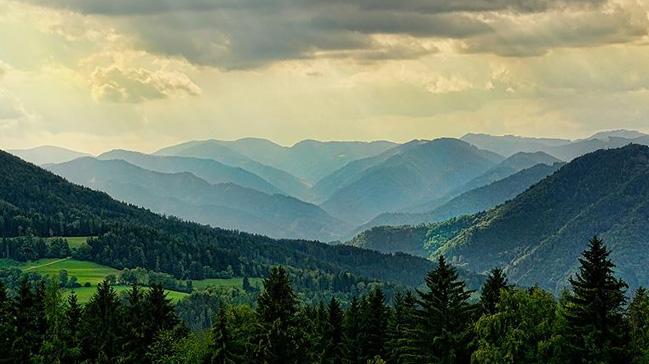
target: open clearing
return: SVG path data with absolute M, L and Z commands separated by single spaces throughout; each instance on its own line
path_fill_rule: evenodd
M 25 272 L 31 272 L 46 276 L 58 277 L 60 271 L 66 270 L 69 277 L 75 276 L 81 286 L 73 289 L 63 289 L 64 294 L 67 295 L 74 291 L 80 302 L 85 303 L 90 299 L 96 290 L 96 285 L 101 282 L 109 275 L 113 275 L 118 276 L 120 271 L 116 269 L 89 261 L 85 261 L 68 258 L 61 258 L 57 259 L 43 259 L 22 263 L 6 259 L 0 259 L 0 268 L 12 266 L 18 267 Z M 210 287 L 243 288 L 243 278 L 240 277 L 225 279 L 212 279 L 192 280 L 194 290 L 201 290 Z M 168 297 L 175 302 L 180 300 L 187 296 L 187 293 L 175 291 L 166 290 Z M 262 288 L 262 278 L 248 278 L 252 287 Z M 131 287 L 124 285 L 115 285 L 113 287 L 117 293 L 126 291 Z M 84 287 L 85 283 L 90 283 L 91 287 Z

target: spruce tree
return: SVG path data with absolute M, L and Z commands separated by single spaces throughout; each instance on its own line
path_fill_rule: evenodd
M 386 358 L 386 350 L 388 317 L 389 313 L 388 308 L 385 304 L 385 299 L 383 291 L 379 288 L 374 288 L 363 301 L 361 307 L 362 321 L 362 340 L 361 344 L 362 350 L 362 356 L 365 361 L 373 359 L 377 357 Z
M 145 327 L 145 343 L 151 344 L 159 332 L 164 331 L 171 331 L 180 323 L 173 304 L 166 294 L 161 285 L 157 284 L 153 284 L 147 292 L 145 296 L 144 305 L 144 313 L 146 318 Z
M 152 342 L 147 340 L 147 325 L 149 321 L 145 307 L 144 297 L 142 291 L 138 285 L 134 284 L 129 291 L 124 309 L 123 336 L 121 340 L 124 350 L 121 360 L 126 363 L 139 363 L 144 360 L 147 348 Z
M 257 302 L 257 313 L 260 324 L 260 336 L 258 354 L 260 361 L 271 364 L 278 363 L 300 363 L 305 354 L 301 344 L 304 338 L 299 329 L 299 324 L 296 319 L 298 310 L 298 304 L 297 299 L 290 284 L 287 272 L 281 266 L 272 269 L 269 275 L 264 281 L 264 290 L 259 296 Z
M 471 329 L 475 308 L 468 300 L 472 292 L 466 289 L 464 282 L 458 279 L 457 271 L 451 266 L 447 264 L 443 256 L 440 256 L 437 267 L 428 274 L 425 281 L 428 290 L 424 292 L 417 290 L 418 296 L 417 326 L 413 345 L 419 348 L 417 355 L 422 362 L 449 363 L 468 363 L 470 359 L 469 344 L 471 340 Z
M 44 314 L 47 325 L 41 348 L 41 357 L 44 362 L 51 363 L 59 363 L 63 362 L 67 351 L 65 337 L 65 306 L 61 296 L 60 285 L 57 280 L 52 279 L 48 281 L 45 291 L 44 302 Z
M 361 334 L 361 321 L 360 305 L 357 298 L 353 297 L 351 302 L 347 310 L 344 315 L 343 324 L 343 362 L 347 364 L 359 364 L 363 362 L 362 357 L 360 336 Z
M 394 300 L 394 310 L 389 324 L 388 335 L 389 340 L 388 345 L 389 352 L 388 357 L 392 363 L 403 364 L 414 363 L 418 362 L 415 356 L 416 351 L 413 347 L 415 329 L 416 325 L 416 299 L 410 290 L 406 294 L 396 293 Z
M 627 314 L 630 330 L 630 343 L 631 353 L 634 363 L 649 363 L 649 295 L 646 289 L 640 287 L 637 290 L 627 310 Z
M 74 292 L 68 296 L 67 305 L 65 313 L 64 339 L 66 350 L 63 362 L 73 364 L 79 362 L 81 353 L 79 334 L 82 316 L 82 309 L 78 302 L 76 294 Z
M 11 351 L 10 351 L 13 338 L 15 337 L 11 309 L 11 303 L 4 285 L 0 280 L 0 358 L 3 358 L 10 359 Z
M 326 332 L 324 336 L 326 345 L 322 361 L 323 363 L 342 364 L 343 356 L 343 330 L 342 326 L 343 322 L 343 313 L 338 302 L 335 298 L 332 298 L 327 308 L 328 315 Z
M 483 313 L 488 315 L 496 313 L 497 305 L 500 299 L 501 290 L 510 288 L 505 274 L 501 268 L 494 268 L 489 274 L 483 286 L 481 294 L 480 305 Z
M 82 350 L 82 358 L 92 362 L 103 363 L 110 363 L 115 361 L 119 353 L 119 340 L 121 333 L 122 318 L 120 316 L 120 305 L 116 294 L 114 290 L 106 280 L 98 285 L 97 290 L 85 307 L 82 322 L 82 329 L 80 334 Z
M 216 318 L 213 323 L 211 331 L 212 335 L 211 354 L 207 362 L 209 364 L 230 364 L 236 362 L 235 357 L 232 351 L 232 339 L 229 331 L 226 307 L 222 304 L 221 304 Z
M 579 272 L 569 280 L 573 293 L 568 297 L 565 312 L 567 323 L 567 329 L 572 356 L 574 362 L 624 362 L 628 355 L 625 347 L 627 337 L 623 314 L 623 306 L 625 302 L 625 291 L 627 286 L 622 280 L 615 277 L 613 270 L 615 266 L 609 258 L 610 253 L 602 241 L 597 237 L 593 237 L 579 260 L 580 264 Z
M 25 276 L 21 281 L 13 306 L 13 319 L 14 335 L 11 346 L 13 362 L 22 363 L 29 363 L 30 357 L 38 351 L 39 339 L 36 322 L 36 318 L 34 314 L 35 300 L 31 285 Z

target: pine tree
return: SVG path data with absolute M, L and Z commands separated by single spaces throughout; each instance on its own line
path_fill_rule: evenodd
M 361 321 L 360 305 L 357 298 L 353 297 L 351 302 L 344 316 L 342 328 L 343 328 L 343 362 L 347 364 L 358 364 L 362 363 L 362 357 L 360 337 L 361 333 L 361 326 L 360 319 Z
M 634 363 L 649 363 L 649 295 L 646 289 L 640 287 L 637 290 L 627 310 L 627 316 L 629 321 L 631 341 L 630 342 L 631 353 Z
M 235 357 L 232 351 L 232 339 L 229 331 L 226 307 L 221 303 L 216 319 L 215 319 L 211 330 L 212 334 L 211 355 L 208 361 L 209 364 L 228 364 L 236 362 Z
M 343 322 L 343 313 L 338 302 L 335 298 L 332 298 L 327 308 L 328 318 L 326 334 L 324 335 L 326 346 L 324 353 L 322 363 L 341 364 L 343 359 L 343 349 L 342 345 L 343 337 L 343 330 L 342 326 Z
M 494 268 L 489 274 L 483 286 L 481 296 L 480 303 L 483 314 L 488 314 L 488 315 L 496 313 L 497 305 L 500 300 L 501 289 L 508 289 L 509 285 L 505 274 L 501 268 Z
M 623 318 L 623 306 L 625 302 L 625 291 L 627 286 L 622 280 L 615 278 L 613 270 L 615 266 L 609 258 L 610 253 L 601 239 L 595 236 L 591 241 L 579 260 L 581 265 L 577 274 L 569 280 L 572 287 L 572 294 L 568 298 L 565 309 L 569 339 L 574 362 L 624 362 L 627 355 L 625 348 L 626 336 L 626 329 Z
M 362 323 L 362 340 L 361 344 L 362 350 L 362 356 L 364 360 L 370 360 L 376 357 L 385 358 L 386 351 L 385 349 L 387 338 L 387 328 L 389 311 L 385 304 L 385 299 L 383 291 L 379 288 L 375 288 L 368 295 L 361 305 Z
M 82 358 L 92 362 L 103 363 L 111 363 L 115 361 L 119 352 L 119 339 L 121 335 L 121 330 L 122 319 L 120 316 L 120 305 L 116 294 L 114 290 L 106 280 L 98 285 L 97 290 L 85 307 L 81 326 L 82 328 L 80 335 L 81 339 L 82 354 Z
M 300 363 L 305 354 L 302 348 L 303 335 L 300 331 L 299 324 L 296 319 L 298 308 L 297 299 L 290 284 L 287 272 L 282 267 L 272 268 L 269 275 L 264 281 L 264 290 L 259 296 L 257 302 L 257 313 L 260 324 L 260 345 L 258 349 L 259 360 L 268 364 L 281 363 Z
M 389 349 L 388 357 L 392 363 L 403 364 L 416 363 L 415 350 L 412 346 L 415 339 L 413 335 L 416 325 L 416 300 L 411 291 L 409 291 L 404 295 L 399 292 L 395 295 L 394 302 L 394 310 L 389 325 L 388 334 L 389 340 L 387 345 Z
M 417 291 L 419 309 L 417 313 L 417 327 L 415 333 L 415 341 L 414 346 L 418 347 L 417 355 L 422 362 L 447 363 L 466 363 L 470 361 L 470 354 L 468 346 L 471 339 L 470 334 L 475 307 L 468 302 L 471 292 L 465 288 L 465 283 L 459 279 L 456 270 L 451 266 L 447 264 L 443 256 L 440 256 L 437 267 L 428 274 L 425 281 L 428 291 L 426 292 Z

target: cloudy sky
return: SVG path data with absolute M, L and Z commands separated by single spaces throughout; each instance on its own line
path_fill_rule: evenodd
M 302 139 L 339 140 L 405 140 L 443 136 L 460 136 L 467 132 L 579 138 L 601 129 L 630 128 L 649 132 L 649 0 L 144 0 L 0 0 L 0 148 L 27 147 L 42 144 L 60 145 L 94 153 L 117 147 L 146 151 L 187 139 L 263 137 L 288 145 Z

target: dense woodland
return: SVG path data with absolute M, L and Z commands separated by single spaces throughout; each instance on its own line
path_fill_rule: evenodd
M 0 288 L 0 361 L 10 363 L 349 363 L 643 363 L 649 361 L 649 293 L 639 288 L 628 301 L 625 283 L 614 275 L 614 265 L 603 242 L 594 237 L 580 259 L 579 271 L 570 279 L 570 288 L 558 298 L 538 287 L 524 288 L 510 285 L 505 274 L 500 268 L 492 270 L 478 298 L 474 297 L 454 268 L 441 257 L 435 268 L 426 275 L 422 289 L 401 291 L 387 300 L 382 289 L 376 288 L 344 305 L 335 298 L 313 305 L 303 304 L 299 299 L 284 268 L 274 267 L 264 281 L 262 290 L 252 305 L 221 302 L 213 318 L 211 330 L 188 330 L 158 284 L 145 291 L 135 284 L 125 295 L 118 296 L 108 282 L 101 283 L 88 305 L 79 305 L 74 295 L 63 299 L 57 282 L 52 280 L 31 280 L 26 277 L 13 289 Z

